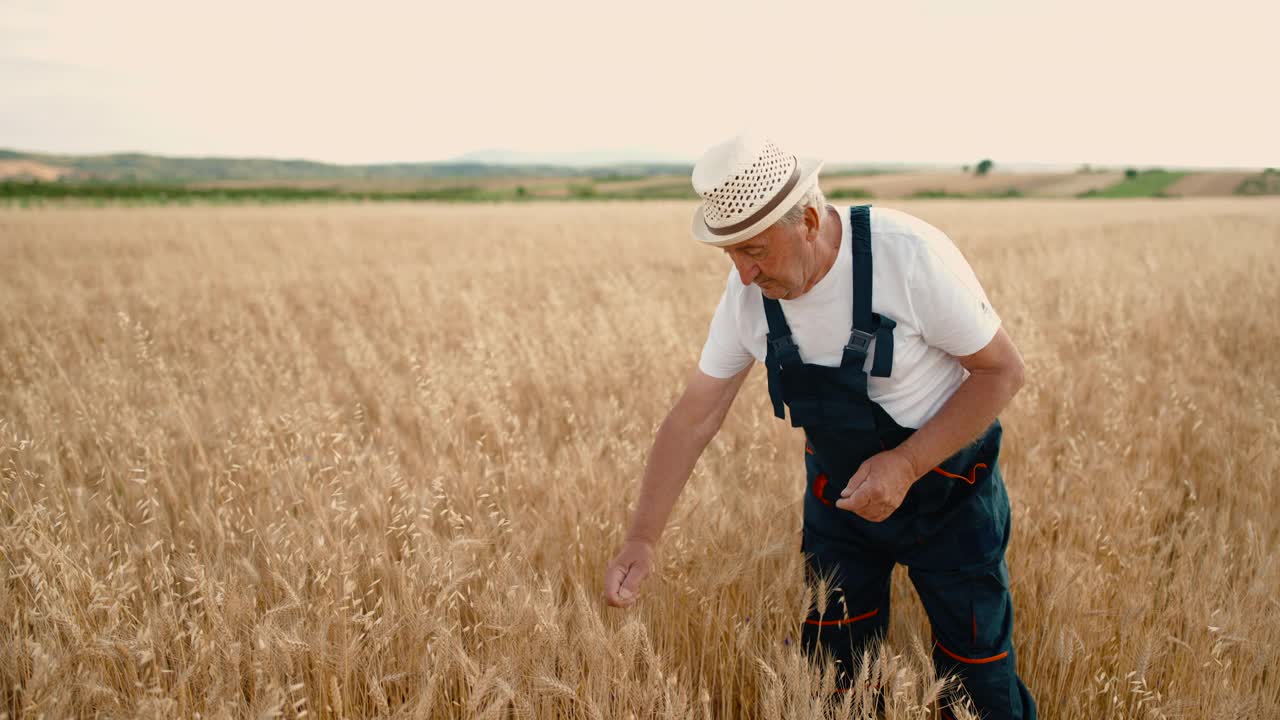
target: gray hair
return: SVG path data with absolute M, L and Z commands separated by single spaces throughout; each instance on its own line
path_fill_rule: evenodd
M 803 223 L 804 213 L 807 208 L 812 207 L 817 210 L 820 220 L 825 218 L 826 198 L 816 181 L 811 188 L 805 192 L 795 204 L 778 220 L 777 224 L 799 225 Z

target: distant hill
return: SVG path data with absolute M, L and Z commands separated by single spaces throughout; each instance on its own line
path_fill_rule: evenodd
M 0 149 L 0 160 L 11 161 L 5 166 L 41 168 L 42 178 L 51 174 L 62 179 L 78 181 L 139 182 L 191 182 L 233 180 L 382 179 L 417 179 L 463 177 L 525 176 L 529 177 L 647 175 L 689 172 L 690 166 L 655 163 L 623 162 L 606 165 L 581 165 L 520 162 L 505 164 L 477 159 L 435 163 L 401 163 L 354 165 L 341 165 L 294 159 L 195 157 L 174 157 L 135 153 L 100 155 L 65 155 L 34 153 Z
M 73 175 L 74 171 L 68 169 L 30 160 L 0 157 L 0 180 L 55 181 L 63 177 Z

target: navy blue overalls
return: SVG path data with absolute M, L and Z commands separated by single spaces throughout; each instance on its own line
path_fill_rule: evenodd
M 899 425 L 868 396 L 865 365 L 873 337 L 875 344 L 871 375 L 888 378 L 892 372 L 894 320 L 872 313 L 872 259 L 869 205 L 850 209 L 853 246 L 853 328 L 838 368 L 803 363 L 778 300 L 763 298 L 769 333 L 766 354 L 769 391 L 776 416 L 785 418 L 784 405 L 790 408 L 792 426 L 805 428 L 808 486 L 804 501 L 803 547 L 809 585 L 817 591 L 820 578 L 828 578 L 826 597 L 818 599 L 803 626 L 802 643 L 807 653 L 829 652 L 837 662 L 842 689 L 850 683 L 866 643 L 887 631 L 889 617 L 891 571 L 896 563 L 904 564 L 933 626 L 933 657 L 939 673 L 958 675 L 979 710 L 988 718 L 1035 718 L 1037 709 L 1016 672 L 1012 640 L 1013 614 L 1004 555 L 1009 538 L 1010 518 L 1008 499 L 997 464 L 1002 428 L 996 420 L 979 439 L 915 482 L 899 508 L 881 523 L 872 522 L 834 506 L 849 478 L 872 455 L 896 447 L 915 431 Z

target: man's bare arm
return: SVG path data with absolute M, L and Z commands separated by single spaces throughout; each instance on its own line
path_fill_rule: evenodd
M 934 417 L 897 448 L 910 459 L 912 469 L 918 479 L 975 439 L 991 424 L 1024 384 L 1025 368 L 1020 354 L 1006 331 L 1001 327 L 990 343 L 975 354 L 959 357 L 959 362 L 970 374 Z
M 714 378 L 695 368 L 689 378 L 686 388 L 659 428 L 646 464 L 638 500 L 624 546 L 606 570 L 605 595 L 611 605 L 628 606 L 634 602 L 640 582 L 651 570 L 653 553 L 673 508 L 703 450 L 720 428 L 737 394 L 750 371 L 750 367 L 728 379 Z

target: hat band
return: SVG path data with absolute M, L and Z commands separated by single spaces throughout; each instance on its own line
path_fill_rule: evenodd
M 738 232 L 751 226 L 766 216 L 778 206 L 789 192 L 796 186 L 800 177 L 800 170 L 798 161 L 793 157 L 794 166 L 792 174 L 778 193 L 767 203 L 757 211 L 747 218 L 732 225 L 720 228 L 707 225 L 708 231 L 714 235 L 722 236 Z

